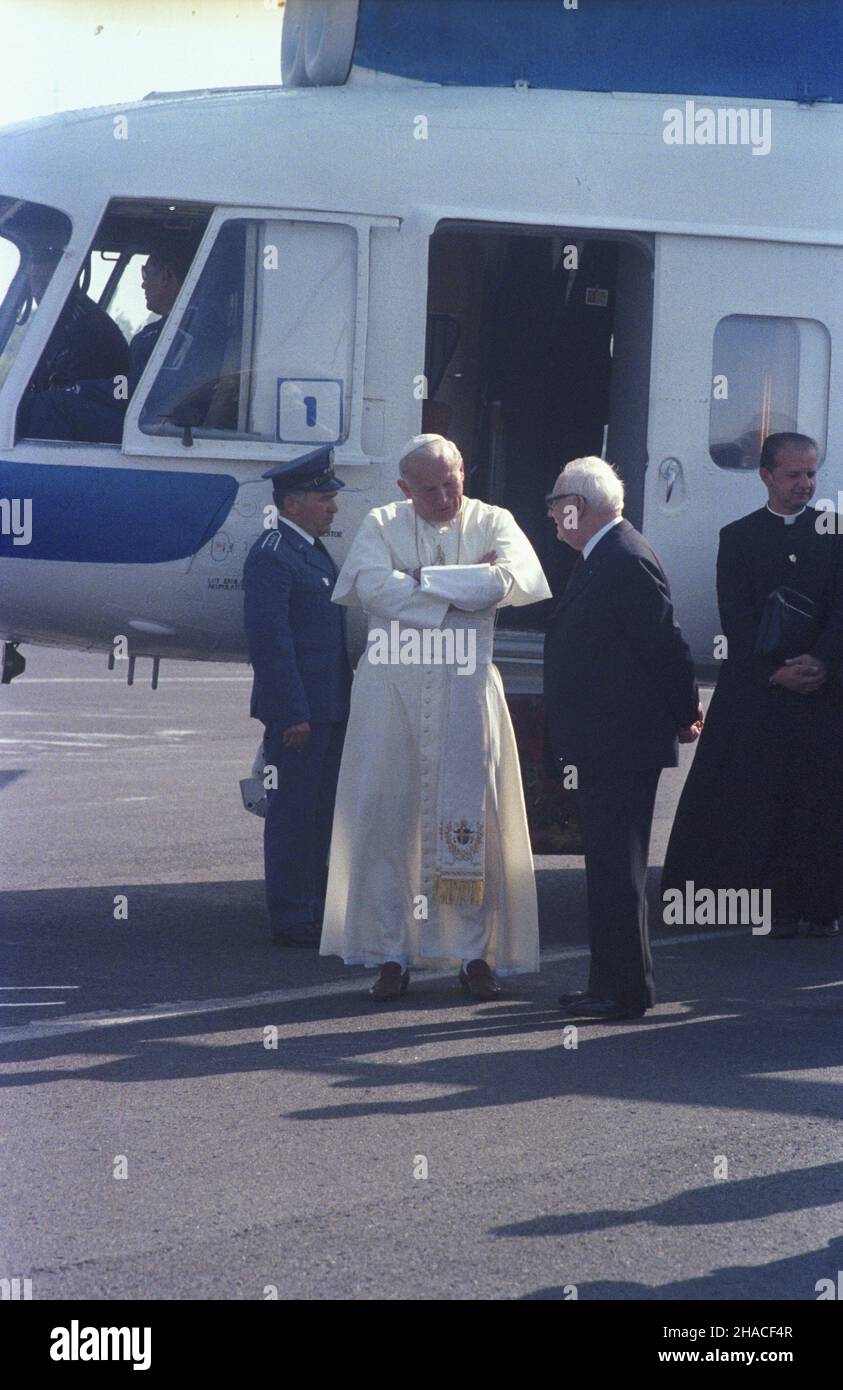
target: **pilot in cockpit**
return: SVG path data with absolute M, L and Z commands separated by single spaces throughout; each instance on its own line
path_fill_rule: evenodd
M 147 308 L 161 317 L 143 327 L 128 345 L 118 326 L 103 309 L 78 288 L 74 288 L 27 390 L 19 414 L 19 435 L 27 438 L 100 443 L 120 443 L 126 408 L 181 287 L 193 256 L 193 249 L 176 245 L 160 248 L 149 255 L 141 273 Z M 54 268 L 54 261 L 35 262 L 29 276 L 34 300 L 39 300 Z
M 141 271 L 142 281 L 147 308 L 153 313 L 162 316 L 141 329 L 132 339 L 130 346 L 129 389 L 133 392 L 150 356 L 168 315 L 174 304 L 193 258 L 193 248 L 176 246 L 161 249 L 149 255 Z

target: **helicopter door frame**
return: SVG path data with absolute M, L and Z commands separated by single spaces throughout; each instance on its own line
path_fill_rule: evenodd
M 401 218 L 390 216 L 375 216 L 251 205 L 225 206 L 215 208 L 180 293 L 148 361 L 126 412 L 121 453 L 190 463 L 192 458 L 252 461 L 265 467 L 268 462 L 285 460 L 302 452 L 302 445 L 265 437 L 252 439 L 232 432 L 223 438 L 197 434 L 191 448 L 178 434 L 156 435 L 141 430 L 139 420 L 151 390 L 179 332 L 185 310 L 224 226 L 233 221 L 290 223 L 319 226 L 337 225 L 349 228 L 356 236 L 356 272 L 352 299 L 354 318 L 348 398 L 350 407 L 347 433 L 335 446 L 335 465 L 369 465 L 372 457 L 362 451 L 363 391 L 367 337 L 372 229 L 400 230 Z M 251 329 L 244 326 L 241 366 Z M 243 424 L 242 402 L 238 409 L 238 425 Z
M 34 321 L 28 325 L 25 339 L 21 344 L 3 384 L 3 390 L 0 394 L 0 448 L 7 452 L 26 442 L 17 433 L 18 413 L 29 384 L 58 321 L 87 256 L 104 212 L 105 203 L 87 218 L 78 213 L 73 215 L 63 206 L 51 203 L 50 210 L 64 214 L 71 226 L 69 237 L 35 314 Z M 15 275 L 19 273 L 24 263 L 22 248 L 17 246 L 21 259 Z M 30 305 L 29 316 L 34 312 Z

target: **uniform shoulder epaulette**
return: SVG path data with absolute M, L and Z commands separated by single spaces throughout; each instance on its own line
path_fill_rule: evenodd
M 277 530 L 273 529 L 268 529 L 261 541 L 259 549 L 262 551 L 275 551 L 280 543 L 282 538 Z

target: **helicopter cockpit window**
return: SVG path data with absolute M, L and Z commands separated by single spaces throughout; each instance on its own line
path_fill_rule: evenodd
M 150 323 L 153 317 L 145 300 L 143 268 L 149 253 L 141 251 L 110 251 L 102 249 L 91 252 L 89 295 L 99 303 L 106 304 L 108 312 L 130 346 L 134 336 Z
M 146 434 L 288 443 L 338 442 L 347 436 L 353 343 L 357 245 L 354 229 L 342 224 L 236 218 L 223 224 L 183 314 L 163 365 L 151 387 L 138 421 Z
M 71 236 L 71 221 L 57 209 L 8 197 L 0 197 L 0 387 L 4 381 L 19 351 L 45 291 Z
M 117 445 L 122 439 L 126 409 L 169 313 L 177 299 L 211 212 L 200 205 L 178 205 L 122 199 L 111 202 L 57 317 L 19 405 L 17 423 L 18 437 Z M 30 278 L 38 274 L 37 262 Z

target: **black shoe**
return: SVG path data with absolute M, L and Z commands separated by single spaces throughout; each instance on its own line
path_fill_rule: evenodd
M 369 998 L 375 1002 L 390 1002 L 398 999 L 406 993 L 410 978 L 410 973 L 408 969 L 403 970 L 398 962 L 385 962 L 380 969 L 378 977 L 368 992 Z
M 578 1000 L 563 1007 L 563 1013 L 570 1017 L 586 1020 L 611 1021 L 641 1018 L 646 1013 L 646 1008 L 634 1008 L 616 999 L 598 998 L 584 994 Z
M 487 962 L 481 959 L 474 959 L 465 967 L 461 967 L 458 977 L 459 982 L 464 994 L 481 1001 L 490 1001 L 499 997 L 501 993 L 501 988 Z
M 839 926 L 836 920 L 829 923 L 808 923 L 805 934 L 810 937 L 817 938 L 829 938 L 839 935 Z
M 565 1008 L 571 1005 L 578 1005 L 592 997 L 587 991 L 576 991 L 574 992 L 564 993 L 559 996 L 558 1000 L 560 1007 Z
M 272 934 L 272 945 L 280 947 L 313 948 L 319 948 L 321 937 L 321 928 L 315 924 L 305 924 L 277 930 Z

